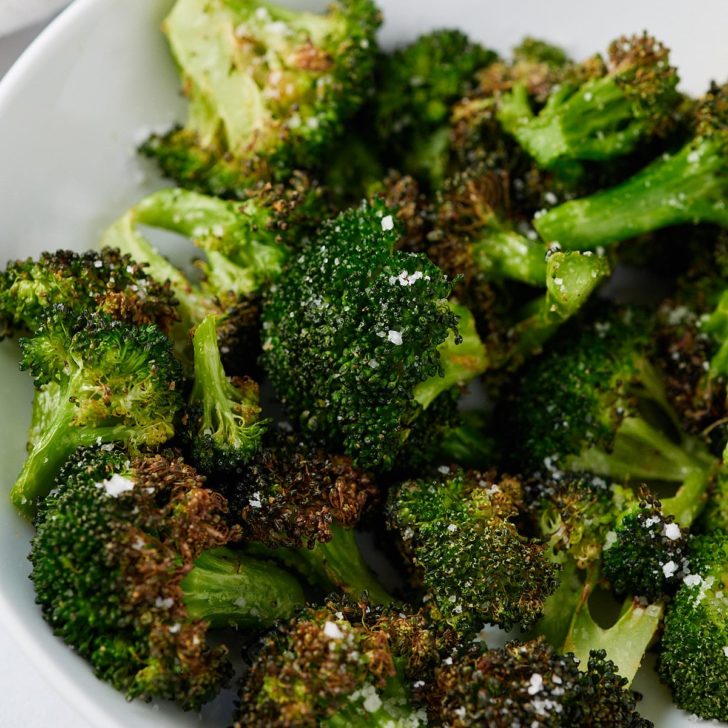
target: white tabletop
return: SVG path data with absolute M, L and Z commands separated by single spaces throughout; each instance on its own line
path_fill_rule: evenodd
M 3 687 L 0 703 L 0 728 L 46 728 L 50 726 L 57 728 L 92 728 L 89 724 L 69 705 L 23 653 L 0 619 L 0 681 Z M 0 37 L 0 78 L 14 61 L 45 25 L 39 24 L 7 36 Z

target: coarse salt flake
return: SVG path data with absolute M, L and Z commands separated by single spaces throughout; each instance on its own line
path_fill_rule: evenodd
M 323 632 L 328 638 L 340 640 L 344 637 L 343 633 L 336 623 L 329 621 L 327 621 L 324 626 Z
M 670 523 L 665 525 L 664 529 L 664 533 L 665 537 L 671 540 L 678 540 L 681 536 L 681 531 L 677 523 Z
M 388 341 L 396 345 L 401 345 L 403 340 L 401 332 L 394 330 L 389 330 L 387 334 Z
M 392 215 L 387 215 L 382 218 L 381 223 L 381 227 L 383 231 L 389 231 L 393 229 L 394 223 Z
M 123 476 L 118 474 L 113 474 L 111 477 L 95 485 L 98 487 L 103 488 L 108 496 L 113 497 L 117 497 L 123 493 L 130 491 L 134 488 L 134 482 Z
M 527 690 L 529 695 L 534 695 L 541 691 L 543 684 L 543 677 L 537 673 L 533 673 L 529 681 L 529 686 Z
M 676 572 L 678 568 L 677 564 L 672 560 L 662 565 L 663 574 L 667 578 L 673 576 Z

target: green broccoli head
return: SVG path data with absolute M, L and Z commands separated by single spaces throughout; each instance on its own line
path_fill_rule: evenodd
M 330 602 L 324 607 L 308 610 L 288 625 L 283 625 L 266 639 L 242 685 L 234 724 L 235 728 L 253 728 L 273 726 L 365 726 L 399 728 L 414 728 L 428 724 L 424 710 L 413 703 L 409 681 L 427 676 L 439 660 L 443 642 L 441 636 L 418 615 L 397 614 L 372 610 L 366 605 L 354 606 Z
M 228 377 L 225 373 L 221 359 L 215 316 L 209 316 L 196 328 L 193 339 L 194 359 L 194 382 L 188 402 L 187 412 L 188 418 L 184 436 L 189 442 L 193 462 L 206 474 L 239 473 L 245 462 L 251 458 L 257 450 L 268 423 L 260 418 L 259 391 L 258 384 L 250 378 Z
M 180 71 L 189 105 L 186 125 L 149 138 L 140 151 L 156 160 L 163 172 L 184 187 L 224 197 L 241 197 L 256 180 L 286 180 L 294 169 L 323 167 L 326 149 L 343 130 L 345 122 L 361 104 L 371 78 L 376 52 L 375 34 L 382 17 L 371 0 L 338 0 L 322 15 L 289 9 L 266 2 L 231 2 L 227 0 L 178 0 L 162 26 Z
M 293 258 L 283 275 L 270 290 L 263 307 L 263 366 L 292 417 L 301 425 L 303 431 L 333 449 L 341 448 L 365 468 L 391 468 L 407 439 L 414 421 L 441 392 L 468 381 L 485 369 L 485 352 L 477 340 L 462 343 L 469 356 L 457 359 L 461 339 L 457 327 L 458 317 L 446 300 L 453 286 L 438 268 L 423 255 L 394 251 L 400 232 L 393 212 L 378 200 L 349 210 L 323 225 L 316 241 L 306 253 Z
M 209 626 L 269 627 L 278 619 L 291 617 L 304 603 L 303 591 L 292 577 L 269 564 L 254 561 L 222 547 L 239 536 L 238 528 L 227 525 L 227 503 L 221 495 L 204 487 L 201 477 L 174 454 L 131 457 L 120 449 L 104 447 L 77 451 L 60 472 L 55 489 L 42 505 L 36 520 L 37 532 L 31 548 L 32 578 L 44 616 L 56 633 L 93 665 L 95 673 L 131 698 L 165 698 L 177 701 L 187 709 L 197 709 L 216 694 L 232 674 L 225 647 L 208 647 L 205 637 Z
M 0 337 L 8 336 L 17 331 L 32 332 L 41 325 L 53 306 L 62 305 L 67 312 L 77 314 L 94 309 L 106 313 L 119 320 L 134 324 L 155 323 L 167 332 L 178 319 L 174 295 L 168 283 L 157 282 L 143 264 L 138 263 L 117 249 L 106 247 L 98 252 L 91 251 L 79 254 L 68 250 L 45 252 L 36 260 L 30 258 L 9 263 L 0 275 Z
M 540 615 L 545 600 L 556 587 L 558 567 L 547 558 L 543 542 L 525 537 L 519 532 L 514 521 L 522 504 L 523 494 L 520 481 L 509 477 L 494 478 L 492 473 L 486 474 L 443 467 L 441 477 L 405 482 L 391 493 L 387 509 L 390 527 L 399 534 L 405 554 L 418 571 L 429 599 L 442 618 L 462 631 L 479 630 L 484 622 L 494 623 L 508 629 L 516 625 L 526 629 L 533 625 Z
M 640 36 L 618 38 L 609 46 L 607 63 L 600 69 L 602 73 L 574 73 L 571 79 L 567 76 L 551 90 L 541 111 L 535 117 L 527 100 L 525 87 L 518 85 L 500 100 L 499 118 L 506 128 L 543 168 L 550 168 L 580 160 L 605 160 L 630 153 L 649 136 L 663 133 L 671 120 L 673 109 L 679 97 L 676 91 L 678 75 L 668 61 L 668 49 L 646 33 Z M 598 66 L 591 61 L 590 71 L 596 70 Z
M 647 728 L 653 724 L 639 716 L 636 706 L 638 696 L 627 689 L 627 681 L 618 675 L 614 664 L 606 658 L 603 651 L 591 651 L 586 665 L 580 669 L 579 661 L 571 654 L 560 655 L 539 639 L 525 643 L 514 641 L 497 650 L 481 651 L 474 648 L 437 668 L 433 686 L 428 691 L 429 715 L 436 724 L 464 728 L 475 725 L 485 725 L 495 728 L 510 728 L 515 725 L 552 727 L 569 726 L 599 727 L 616 726 L 638 728 Z
M 40 498 L 47 494 L 60 467 L 77 447 L 105 443 L 120 443 L 132 451 L 159 446 L 174 435 L 174 418 L 181 404 L 181 370 L 172 353 L 168 339 L 155 324 L 136 326 L 116 321 L 106 314 L 69 315 L 60 307 L 51 311 L 33 337 L 20 340 L 23 355 L 21 367 L 29 371 L 35 380 L 36 396 L 30 433 L 29 454 L 11 492 L 11 499 L 21 512 L 31 516 Z
M 726 599 L 726 565 L 728 561 L 728 536 L 721 530 L 706 536 L 698 536 L 692 541 L 689 555 L 691 574 L 685 578 L 667 612 L 658 663 L 660 678 L 670 686 L 675 701 L 679 707 L 706 719 L 728 720 L 728 683 L 725 678 L 726 648 L 728 644 L 728 603 Z

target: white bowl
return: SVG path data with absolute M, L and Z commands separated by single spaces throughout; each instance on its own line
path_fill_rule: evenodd
M 0 261 L 62 247 L 82 249 L 94 246 L 102 229 L 139 197 L 162 183 L 152 169 L 135 155 L 135 146 L 151 128 L 163 128 L 184 117 L 176 75 L 158 27 L 172 0 L 77 0 L 44 32 L 0 83 Z M 526 33 L 562 44 L 577 58 L 602 50 L 616 35 L 648 29 L 670 46 L 687 90 L 698 94 L 712 77 L 728 77 L 728 46 L 724 41 L 728 20 L 728 4 L 721 0 L 686 3 L 675 0 L 615 0 L 602 6 L 577 0 L 512 0 L 508 3 L 483 0 L 453 0 L 443 3 L 424 3 L 413 0 L 381 0 L 387 21 L 381 36 L 386 45 L 406 40 L 429 28 L 456 25 L 486 44 L 504 53 Z M 34 602 L 26 557 L 32 529 L 17 516 L 5 495 L 0 500 L 0 608 L 4 623 L 57 688 L 95 726 L 138 727 L 224 726 L 229 720 L 230 694 L 206 709 L 202 721 L 171 706 L 126 702 L 122 696 L 93 677 L 86 664 L 49 633 Z M 17 372 L 17 347 L 7 342 L 0 346 L 0 470 L 8 491 L 22 463 L 32 389 L 28 376 Z M 672 728 L 697 724 L 670 704 L 669 693 L 644 669 L 635 686 L 647 695 L 641 710 L 659 726 Z M 42 700 L 34 685 L 28 689 L 28 700 Z M 288 2 L 292 5 L 311 6 L 305 2 Z

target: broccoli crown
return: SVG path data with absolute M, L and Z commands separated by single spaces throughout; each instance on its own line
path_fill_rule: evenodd
M 332 539 L 332 524 L 347 528 L 355 526 L 368 506 L 377 499 L 378 491 L 370 475 L 355 469 L 349 457 L 329 454 L 304 443 L 294 436 L 280 435 L 270 439 L 225 489 L 235 519 L 242 519 L 251 538 L 271 546 L 286 546 L 312 549 L 316 543 L 326 543 Z
M 679 707 L 706 719 L 728 720 L 728 682 L 725 675 L 725 647 L 728 643 L 728 601 L 726 597 L 726 564 L 728 560 L 728 536 L 721 530 L 706 536 L 698 536 L 691 542 L 690 555 L 691 574 L 685 578 L 667 612 L 658 665 L 660 678 L 671 687 L 675 701 Z
M 152 278 L 143 264 L 136 263 L 131 257 L 113 248 L 105 247 L 100 252 L 90 251 L 81 254 L 66 250 L 42 253 L 38 260 L 11 261 L 0 275 L 0 338 L 9 335 L 18 329 L 32 332 L 42 324 L 52 306 L 63 305 L 67 312 L 79 314 L 90 309 L 102 311 L 121 321 L 136 324 L 156 323 L 167 332 L 178 318 L 175 308 L 177 303 L 168 283 L 159 283 Z
M 340 0 L 332 4 L 324 15 L 292 10 L 265 2 L 232 3 L 227 0 L 178 0 L 162 25 L 181 73 L 189 107 L 186 125 L 159 136 L 151 136 L 141 150 L 158 161 L 163 171 L 183 186 L 222 196 L 237 196 L 258 179 L 284 179 L 299 167 L 322 167 L 323 151 L 342 131 L 345 120 L 361 105 L 372 73 L 376 51 L 375 33 L 382 19 L 372 0 Z
M 635 309 L 603 309 L 598 315 L 577 325 L 566 326 L 545 353 L 528 364 L 515 387 L 508 405 L 507 414 L 512 462 L 536 471 L 546 471 L 563 465 L 568 456 L 576 456 L 592 446 L 607 451 L 612 449 L 619 424 L 634 411 L 634 395 L 640 390 L 645 354 L 650 348 L 650 320 Z
M 672 515 L 665 515 L 658 500 L 643 491 L 638 506 L 627 509 L 614 529 L 607 534 L 603 552 L 602 573 L 618 595 L 634 595 L 647 598 L 651 602 L 657 600 L 673 587 L 682 582 L 683 577 L 688 573 L 687 538 Z
M 444 388 L 450 389 L 439 348 L 450 336 L 458 344 L 457 317 L 446 301 L 452 284 L 425 256 L 393 251 L 400 234 L 393 213 L 378 200 L 349 210 L 323 225 L 316 243 L 303 255 L 294 258 L 277 283 L 270 289 L 263 308 L 263 365 L 279 395 L 304 431 L 332 448 L 341 447 L 363 467 L 391 467 L 422 407 L 414 396 L 416 386 L 431 378 L 442 377 Z M 432 388 L 428 388 L 428 398 L 434 399 Z
M 605 651 L 591 651 L 585 670 L 579 669 L 579 662 L 572 654 L 560 655 L 540 639 L 524 643 L 512 640 L 502 648 L 484 652 L 473 648 L 448 664 L 441 665 L 436 671 L 434 684 L 428 695 L 430 717 L 438 724 L 462 728 L 475 725 L 485 725 L 495 728 L 509 728 L 517 725 L 550 727 L 571 726 L 647 728 L 653 724 L 639 716 L 636 708 L 637 696 L 626 688 L 627 681 L 616 673 L 615 665 L 605 658 Z
M 29 455 L 11 492 L 12 501 L 24 512 L 32 513 L 38 499 L 47 494 L 63 461 L 79 446 L 114 442 L 123 444 L 132 450 L 160 445 L 174 435 L 173 420 L 182 402 L 178 387 L 181 377 L 180 367 L 173 355 L 167 338 L 155 324 L 136 326 L 116 321 L 101 312 L 69 317 L 61 307 L 51 311 L 32 339 L 21 339 L 22 357 L 21 367 L 30 371 L 35 380 L 37 401 L 34 406 Z
M 215 694 L 231 675 L 226 647 L 208 647 L 205 642 L 206 622 L 189 618 L 181 585 L 195 558 L 207 548 L 224 544 L 232 535 L 226 523 L 224 498 L 202 487 L 201 479 L 179 459 L 157 455 L 131 459 L 122 450 L 102 449 L 80 451 L 60 472 L 57 488 L 48 497 L 38 515 L 30 557 L 37 601 L 54 632 L 91 663 L 96 674 L 133 698 L 167 698 L 179 701 L 185 708 L 196 709 Z
M 534 37 L 526 36 L 517 46 L 513 48 L 512 54 L 515 65 L 521 62 L 541 63 L 553 69 L 558 69 L 566 66 L 571 63 L 570 58 L 563 48 Z
M 405 482 L 392 492 L 387 509 L 390 527 L 398 532 L 406 553 L 420 573 L 426 591 L 444 619 L 463 630 L 479 629 L 484 621 L 497 624 L 507 629 L 519 624 L 524 630 L 533 625 L 540 615 L 545 599 L 555 589 L 557 568 L 546 556 L 543 543 L 523 536 L 514 523 L 523 495 L 520 481 L 505 476 L 497 480 L 490 474 L 443 468 L 442 477 Z
M 522 85 L 515 88 L 500 101 L 499 116 L 505 127 L 543 167 L 547 168 L 578 160 L 604 160 L 629 153 L 647 136 L 664 133 L 672 117 L 673 108 L 679 97 L 675 89 L 678 79 L 676 70 L 668 64 L 668 50 L 651 36 L 645 35 L 619 38 L 609 46 L 607 64 L 593 63 L 565 75 L 562 83 L 552 88 L 542 110 L 534 117 Z
M 193 339 L 195 361 L 194 382 L 188 403 L 188 421 L 185 435 L 189 441 L 193 461 L 204 473 L 228 473 L 239 472 L 243 465 L 257 450 L 268 423 L 260 419 L 259 390 L 258 384 L 250 378 L 227 377 L 221 361 L 217 338 L 216 318 L 210 315 L 197 327 Z
M 289 624 L 281 627 L 266 639 L 242 685 L 239 704 L 235 717 L 235 728 L 279 726 L 313 727 L 323 725 L 376 726 L 399 728 L 415 728 L 426 723 L 425 711 L 412 707 L 405 684 L 405 674 L 421 674 L 438 659 L 437 640 L 419 616 L 380 614 L 363 605 L 356 608 L 330 602 L 324 607 L 308 610 Z

